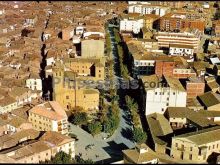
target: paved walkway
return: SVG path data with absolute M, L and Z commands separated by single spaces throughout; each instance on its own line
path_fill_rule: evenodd
M 76 135 L 79 140 L 77 141 L 76 142 L 75 151 L 76 149 L 76 155 L 78 155 L 83 154 L 80 156 L 84 159 L 91 159 L 94 161 L 98 161 L 111 158 L 110 157 L 110 155 L 102 148 L 109 146 L 104 140 L 100 141 L 101 140 L 96 140 L 93 136 L 85 131 L 79 127 L 75 125 L 71 124 L 70 125 L 70 132 Z M 91 146 L 91 149 L 87 149 L 86 151 L 86 146 L 91 145 L 93 145 L 94 143 L 94 146 Z

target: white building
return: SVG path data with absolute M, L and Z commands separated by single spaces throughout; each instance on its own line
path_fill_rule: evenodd
M 159 15 L 161 17 L 165 15 L 169 10 L 169 8 L 168 7 L 160 6 L 156 6 L 147 4 L 143 4 L 137 3 L 139 4 L 132 4 L 128 6 L 128 12 L 131 13 L 136 13 L 145 14 L 143 15 L 148 14 L 152 14 Z
M 167 108 L 168 107 L 186 107 L 186 103 L 187 93 L 184 88 L 181 84 L 179 80 L 174 78 L 169 77 L 165 77 L 165 82 L 162 83 L 158 78 L 155 82 L 154 80 L 153 82 L 151 77 L 151 79 L 146 79 L 142 78 L 142 81 L 145 82 L 146 98 L 146 106 L 145 115 L 148 115 L 156 112 L 157 113 L 163 114 Z M 156 76 L 157 75 L 152 75 L 155 76 Z M 154 78 L 155 81 L 155 77 Z
M 193 56 L 194 50 L 193 46 L 189 45 L 182 45 L 174 44 L 170 44 L 169 53 L 169 55 L 178 56 L 191 56 L 189 57 Z
M 141 28 L 143 28 L 144 23 L 144 19 L 142 18 L 137 18 L 127 17 L 129 18 L 125 18 L 121 20 L 120 21 L 120 31 L 131 32 L 136 33 L 134 34 L 138 34 L 140 32 Z
M 26 87 L 27 87 L 32 90 L 36 90 L 41 91 L 42 89 L 42 81 L 39 75 L 37 75 L 31 74 L 30 76 L 26 81 Z

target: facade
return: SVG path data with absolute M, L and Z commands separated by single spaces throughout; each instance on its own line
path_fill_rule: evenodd
M 156 84 L 154 88 L 153 87 L 145 88 L 146 92 L 146 104 L 145 115 L 147 115 L 153 113 L 158 113 L 162 114 L 165 112 L 166 108 L 170 106 L 175 107 L 186 107 L 186 103 L 187 93 L 184 88 L 181 84 L 178 79 L 173 78 L 169 77 L 165 77 L 165 81 L 163 84 L 159 79 L 153 83 Z M 147 80 L 147 77 L 144 81 L 147 82 L 151 82 L 152 84 L 152 81 Z
M 169 55 L 176 56 L 188 56 L 193 57 L 194 50 L 193 46 L 189 45 L 182 45 L 170 44 L 169 51 Z
M 64 64 L 65 66 L 78 74 L 78 76 L 85 77 L 87 77 L 91 79 L 92 80 L 104 80 L 105 76 L 105 60 L 100 58 L 69 58 L 64 60 Z
M 51 101 L 41 104 L 38 105 L 32 108 L 29 112 L 29 117 L 28 119 L 32 124 L 35 129 L 41 131 L 54 131 L 58 132 L 62 134 L 67 134 L 68 132 L 68 118 L 65 111 L 64 110 L 57 102 L 53 101 Z
M 88 112 L 93 112 L 97 110 L 98 110 L 99 104 L 99 92 L 97 89 L 89 88 L 86 89 L 86 87 L 84 84 L 80 84 L 81 81 L 87 79 L 82 79 L 79 77 L 77 77 L 77 74 L 71 71 L 64 71 L 63 65 L 57 62 L 54 64 L 56 64 L 53 69 L 53 96 L 54 100 L 60 103 L 64 109 L 69 110 L 74 107 L 78 107 L 77 106 L 81 107 Z M 75 84 L 72 82 L 76 81 L 77 83 Z
M 186 88 L 187 94 L 187 98 L 195 98 L 200 95 L 204 94 L 205 90 L 205 84 L 204 80 L 203 80 L 200 78 L 194 78 L 196 77 L 192 78 L 192 77 L 188 79 L 190 80 L 186 82 Z
M 158 32 L 156 36 L 155 34 L 155 37 L 158 41 L 159 47 L 163 47 L 168 48 L 170 47 L 170 44 L 183 45 L 193 46 L 195 52 L 197 51 L 200 40 L 200 35 L 201 35 L 198 31 L 194 33 L 187 33 L 189 32 L 181 33 L 177 33 L 171 32 L 173 33 L 165 32 Z
M 176 13 L 172 14 L 168 13 L 168 14 L 164 16 L 159 19 L 159 24 L 160 30 L 170 31 L 179 30 L 183 30 L 187 28 L 193 29 L 197 29 L 203 33 L 203 32 L 205 28 L 205 21 L 201 19 L 189 19 L 189 17 L 187 13 Z
M 81 43 L 81 55 L 84 59 L 85 56 L 85 58 L 96 57 L 103 57 L 104 55 L 104 41 L 102 40 L 95 40 L 91 39 L 89 40 L 83 40 Z
M 164 76 L 162 75 L 167 76 L 173 76 L 173 71 L 175 66 L 175 62 L 171 60 L 161 61 L 157 60 L 159 61 L 156 61 L 155 66 L 155 74 L 159 76 Z
M 27 87 L 32 90 L 36 90 L 41 91 L 42 89 L 42 81 L 39 75 L 34 75 L 32 73 L 26 81 L 26 87 Z
M 142 18 L 132 19 L 130 16 L 129 18 L 125 18 L 121 20 L 120 21 L 120 31 L 123 32 L 132 32 L 136 34 L 138 34 L 141 30 L 141 29 L 144 25 L 144 19 Z
M 169 8 L 167 7 L 160 6 L 156 6 L 144 4 L 132 4 L 128 6 L 128 12 L 131 13 L 139 13 L 144 15 L 147 14 L 153 14 L 161 16 L 165 15 L 169 10 Z
M 212 127 L 214 128 L 210 128 L 198 131 L 173 137 L 172 139 L 171 152 L 171 156 L 178 159 L 187 160 L 196 162 L 201 163 L 205 163 L 209 157 L 213 152 L 217 152 L 218 154 L 220 147 L 220 142 L 219 137 L 220 131 L 219 127 Z

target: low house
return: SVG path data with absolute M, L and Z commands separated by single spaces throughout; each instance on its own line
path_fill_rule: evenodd
M 163 136 L 164 137 L 170 137 L 168 136 L 172 135 L 173 131 L 170 125 L 168 120 L 161 114 L 155 113 L 151 114 L 146 116 L 148 125 L 149 125 L 149 129 L 151 134 L 150 140 L 151 139 L 153 143 L 152 143 L 154 150 L 155 151 L 159 153 L 165 153 L 168 142 L 164 140 Z
M 26 80 L 26 87 L 27 87 L 32 90 L 37 90 L 41 91 L 42 89 L 42 81 L 40 76 L 38 75 L 40 74 L 36 74 L 32 73 L 30 75 Z
M 143 143 L 144 144 L 135 145 L 137 146 L 133 149 L 131 149 L 123 150 L 124 164 L 158 164 L 158 159 L 155 152 L 152 151 L 147 145 Z
M 202 105 L 204 106 L 206 110 L 213 111 L 220 111 L 220 95 L 216 93 L 214 93 L 210 91 L 211 92 L 207 92 L 202 95 L 198 96 L 198 98 Z
M 214 92 L 215 94 L 215 92 L 219 91 L 219 84 L 217 83 L 215 78 L 213 77 L 209 77 L 205 79 L 206 81 L 206 86 L 208 90 Z
M 210 120 L 205 116 L 201 113 L 199 112 L 201 111 L 196 112 L 185 107 L 168 107 L 164 115 L 165 115 L 169 122 L 172 127 L 172 128 L 176 129 L 184 127 L 189 127 L 187 126 L 192 125 L 198 128 L 199 129 L 201 129 L 216 125 L 213 121 Z

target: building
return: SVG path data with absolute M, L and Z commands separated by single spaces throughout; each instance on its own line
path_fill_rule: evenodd
M 168 120 L 173 129 L 177 129 L 185 127 L 195 127 L 198 129 L 202 129 L 214 126 L 216 125 L 213 121 L 208 119 L 203 113 L 200 113 L 201 111 L 196 112 L 185 107 L 168 107 L 165 113 L 164 114 L 165 116 Z
M 147 115 L 153 113 L 158 113 L 163 114 L 167 108 L 172 106 L 175 107 L 186 107 L 186 103 L 187 93 L 182 85 L 178 79 L 173 78 L 169 77 L 165 77 L 162 81 L 155 75 L 150 75 L 152 76 L 146 76 L 142 77 L 142 82 L 144 83 L 146 94 L 146 101 L 145 115 Z
M 144 144 L 139 144 L 133 149 L 129 149 L 121 151 L 123 152 L 124 164 L 158 164 L 158 158 L 157 158 L 155 153 L 145 144 L 143 143 Z
M 75 158 L 75 139 L 73 139 L 68 136 L 66 136 L 56 132 L 45 132 L 38 140 L 34 140 L 28 143 L 23 144 L 23 145 L 12 147 L 9 149 L 2 152 L 0 152 L 0 155 L 5 157 L 2 157 L 1 161 L 9 163 L 15 163 L 13 162 L 20 163 L 38 163 L 43 162 L 47 160 L 49 160 L 53 157 L 60 151 L 62 151 L 66 153 L 71 155 L 71 158 Z
M 105 59 L 103 58 L 67 58 L 63 60 L 65 66 L 82 78 L 85 77 L 85 78 L 89 78 L 92 80 L 104 80 L 105 78 Z
M 170 125 L 168 120 L 161 114 L 155 113 L 154 113 L 146 116 L 147 121 L 149 128 L 150 134 L 149 141 L 151 141 L 152 148 L 156 153 L 165 154 L 167 145 L 168 145 L 168 140 L 172 135 L 173 131 Z M 168 139 L 166 140 L 164 139 Z
M 186 83 L 187 98 L 195 98 L 200 95 L 204 94 L 205 90 L 205 83 L 203 79 L 202 78 L 190 77 Z
M 220 146 L 220 142 L 219 138 L 220 134 L 220 130 L 219 126 L 216 126 L 216 127 L 205 129 L 198 131 L 181 135 L 176 136 L 172 138 L 171 153 L 170 155 L 175 158 L 185 160 L 190 160 L 194 162 L 201 163 L 206 163 L 208 158 L 214 152 L 219 152 Z
M 59 103 L 58 103 L 54 101 L 51 101 L 41 104 L 38 105 L 29 110 L 29 117 L 28 119 L 32 124 L 35 129 L 41 131 L 54 131 L 58 132 L 62 134 L 67 134 L 68 132 L 68 118 L 65 111 L 64 110 Z
M 155 37 L 158 41 L 159 47 L 169 48 L 170 46 L 170 44 L 180 45 L 184 45 L 193 46 L 194 50 L 194 53 L 196 53 L 200 42 L 201 33 L 197 30 L 193 30 L 192 32 L 181 32 L 177 33 L 171 32 L 158 32 L 155 36 Z
M 172 78 L 173 74 L 173 71 L 175 66 L 175 62 L 170 58 L 168 58 L 164 60 L 160 60 L 156 61 L 155 66 L 155 73 L 156 75 L 161 77 L 161 76 L 165 75 L 163 76 L 171 76 Z
M 62 31 L 62 39 L 65 40 L 69 40 L 73 37 L 74 33 L 74 28 L 70 26 L 71 27 L 64 28 Z
M 120 32 L 132 32 L 136 34 L 138 34 L 144 26 L 144 20 L 143 16 L 141 16 L 137 13 L 132 13 L 127 15 L 126 15 L 121 18 L 120 23 Z
M 216 64 L 215 63 L 213 70 L 216 76 L 220 76 L 220 65 Z
M 82 40 L 81 43 L 81 55 L 83 58 L 98 57 L 103 57 L 104 55 L 104 41 L 102 40 L 97 40 L 89 39 L 87 40 Z
M 219 111 L 220 109 L 220 95 L 216 93 L 214 93 L 211 91 L 209 92 L 207 92 L 202 95 L 198 96 L 198 98 L 202 105 L 204 106 L 206 110 L 213 111 Z
M 42 81 L 40 76 L 33 73 L 34 74 L 29 74 L 31 75 L 27 78 L 29 79 L 26 79 L 26 87 L 27 87 L 32 90 L 36 90 L 41 91 L 42 89 Z
M 193 57 L 194 51 L 194 47 L 190 45 L 182 45 L 174 44 L 170 44 L 169 51 L 169 55 L 176 56 L 186 56 Z
M 205 20 L 197 16 L 197 17 L 195 16 L 191 18 L 191 14 L 189 13 L 168 13 L 159 19 L 159 28 L 162 32 L 162 30 L 169 31 L 174 31 L 176 30 L 181 31 L 187 28 L 192 29 L 198 29 L 202 34 L 205 28 Z M 195 13 L 194 15 L 196 15 Z
M 88 87 L 85 83 L 81 82 L 87 79 L 82 79 L 81 77 L 77 77 L 77 74 L 72 71 L 64 71 L 64 65 L 62 64 L 58 61 L 53 68 L 53 99 L 63 106 L 62 107 L 66 110 L 69 110 L 75 107 L 82 107 L 86 112 L 91 113 L 98 110 L 99 106 L 99 91 L 93 87 Z M 87 80 L 90 80 L 88 76 Z
M 169 7 L 158 6 L 147 4 L 142 4 L 138 3 L 136 4 L 130 4 L 128 7 L 128 12 L 131 13 L 137 13 L 145 15 L 146 14 L 152 14 L 159 15 L 160 17 L 164 15 L 169 12 Z
M 212 29 L 215 36 L 218 37 L 220 36 L 220 21 L 218 20 L 214 21 L 213 21 L 212 25 Z
M 215 77 L 207 77 L 206 79 L 205 77 L 206 85 L 206 89 L 209 91 L 215 92 L 214 93 L 219 91 L 219 85 L 216 81 Z

